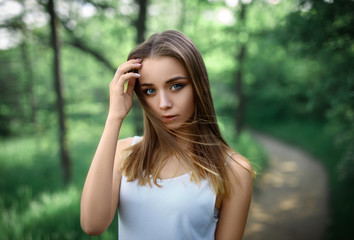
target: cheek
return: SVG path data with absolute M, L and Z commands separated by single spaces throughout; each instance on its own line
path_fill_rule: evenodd
M 154 113 L 156 113 L 158 108 L 158 104 L 155 99 L 156 98 L 145 98 L 145 102 L 146 102 L 148 108 Z

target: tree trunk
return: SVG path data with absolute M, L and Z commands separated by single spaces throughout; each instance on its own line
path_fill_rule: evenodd
M 138 18 L 135 23 L 136 31 L 137 32 L 136 43 L 137 45 L 141 43 L 145 40 L 146 24 L 146 15 L 148 3 L 148 0 L 136 0 L 136 1 L 139 6 L 139 13 Z M 133 125 L 134 123 L 135 129 L 135 134 L 137 135 L 141 135 L 143 134 L 142 115 L 142 111 L 138 103 L 136 98 L 134 98 L 132 109 Z
M 142 43 L 145 39 L 146 25 L 146 15 L 148 3 L 148 0 L 136 0 L 136 1 L 139 6 L 139 13 L 138 18 L 136 22 L 136 26 L 137 34 L 136 43 L 138 44 Z
M 55 12 L 54 0 L 48 0 L 48 12 L 50 16 L 51 38 L 51 43 L 54 53 L 53 65 L 54 81 L 54 85 L 57 98 L 57 106 L 59 126 L 59 140 L 60 146 L 61 164 L 63 173 L 64 183 L 68 184 L 71 178 L 71 162 L 69 154 L 66 132 L 66 118 L 64 110 L 65 105 L 63 95 L 63 83 L 61 74 L 60 55 L 60 45 L 59 41 L 57 20 Z
M 245 100 L 243 92 L 243 79 L 244 75 L 243 71 L 243 66 L 245 61 L 246 55 L 246 43 L 242 42 L 240 45 L 240 48 L 238 53 L 236 57 L 236 59 L 238 63 L 238 68 L 236 72 L 235 73 L 235 90 L 238 102 L 237 106 L 235 110 L 235 121 L 236 133 L 238 136 L 241 132 L 243 127 L 244 121 L 244 116 Z M 245 4 L 241 3 L 241 9 L 239 15 L 239 29 L 243 29 L 245 28 L 245 24 L 246 6 Z
M 25 79 L 26 77 L 25 85 L 27 94 L 27 101 L 30 105 L 29 110 L 29 114 L 25 117 L 28 117 L 34 128 L 36 128 L 36 114 L 37 104 L 35 95 L 34 90 L 34 78 L 33 71 L 30 58 L 28 51 L 28 46 L 26 42 L 26 41 L 21 44 L 21 51 L 23 66 L 24 71 L 25 69 Z

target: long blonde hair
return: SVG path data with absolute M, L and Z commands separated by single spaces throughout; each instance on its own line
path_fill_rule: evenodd
M 138 80 L 135 86 L 135 92 L 144 111 L 144 135 L 142 141 L 134 145 L 129 148 L 129 153 L 123 161 L 121 167 L 123 173 L 127 178 L 129 182 L 137 179 L 139 184 L 144 185 L 153 183 L 157 185 L 157 181 L 160 171 L 164 165 L 166 157 L 174 155 L 185 163 L 190 170 L 191 179 L 197 183 L 204 179 L 208 179 L 216 194 L 229 194 L 229 180 L 225 170 L 227 156 L 230 151 L 230 148 L 222 136 L 217 123 L 216 117 L 211 94 L 208 77 L 205 65 L 201 55 L 194 43 L 185 35 L 177 31 L 170 30 L 160 33 L 154 34 L 130 53 L 128 59 L 169 56 L 179 60 L 187 70 L 188 76 L 192 83 L 194 95 L 195 107 L 194 117 L 185 125 L 191 130 L 188 133 L 166 129 L 159 119 L 155 118 L 145 101 Z M 190 142 L 192 147 L 188 153 L 176 143 L 176 136 Z

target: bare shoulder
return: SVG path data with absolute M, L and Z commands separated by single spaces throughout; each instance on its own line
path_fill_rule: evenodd
M 126 155 L 125 150 L 131 146 L 133 139 L 133 137 L 128 137 L 130 138 L 126 138 L 118 140 L 116 150 L 116 161 L 121 162 L 122 158 Z
M 253 170 L 252 166 L 248 160 L 240 154 L 231 149 L 227 152 L 231 155 L 226 165 L 226 171 L 230 186 L 230 190 L 229 194 L 223 196 L 220 212 L 220 215 L 215 235 L 217 239 L 242 239 L 243 233 L 246 225 L 248 212 L 252 196 L 253 182 Z
M 133 139 L 133 137 L 128 137 L 130 138 L 126 138 L 118 140 L 117 147 L 118 149 L 123 150 L 129 147 L 130 146 L 131 146 Z
M 122 160 L 124 159 L 126 155 L 125 150 L 132 145 L 133 137 L 129 137 L 131 138 L 126 138 L 118 140 L 116 150 L 115 160 L 115 164 L 114 166 L 115 172 L 120 173 L 120 168 Z
M 251 164 L 248 160 L 248 159 L 243 156 L 235 151 L 232 150 L 230 154 L 230 160 L 228 163 L 229 166 L 231 166 L 231 168 L 238 172 L 241 171 L 246 171 L 252 174 L 253 174 L 253 168 Z
M 123 157 L 128 153 L 124 151 L 134 144 L 133 143 L 135 137 L 128 137 L 130 138 L 126 138 L 118 140 L 117 145 L 116 152 L 119 158 Z M 141 141 L 142 137 L 137 137 L 139 138 L 138 141 Z
M 253 183 L 254 171 L 254 170 L 251 164 L 248 160 L 248 159 L 243 156 L 235 151 L 232 151 L 231 154 L 230 160 L 228 161 L 227 168 L 227 173 L 231 181 L 231 185 L 235 186 L 235 182 L 237 187 L 238 186 L 242 188 L 252 188 Z

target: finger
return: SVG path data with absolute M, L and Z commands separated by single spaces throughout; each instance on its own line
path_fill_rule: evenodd
M 128 80 L 128 83 L 127 87 L 126 92 L 129 96 L 132 96 L 134 91 L 134 88 L 136 81 L 137 78 L 132 78 Z
M 124 87 L 125 83 L 130 80 L 130 79 L 134 79 L 134 85 L 135 83 L 135 79 L 140 77 L 140 74 L 132 72 L 129 72 L 125 74 L 120 77 L 117 83 L 119 88 L 120 88 L 122 93 L 124 92 Z M 128 86 L 129 86 L 129 82 L 128 82 Z
M 119 66 L 115 73 L 115 74 L 111 82 L 111 85 L 114 85 L 119 81 L 120 77 L 134 69 L 138 69 L 142 67 L 141 66 L 142 59 L 133 59 L 135 60 L 130 60 L 126 62 Z
M 139 69 L 141 66 L 142 59 L 133 59 L 126 62 L 119 66 L 116 72 L 116 74 L 121 75 L 134 69 Z

